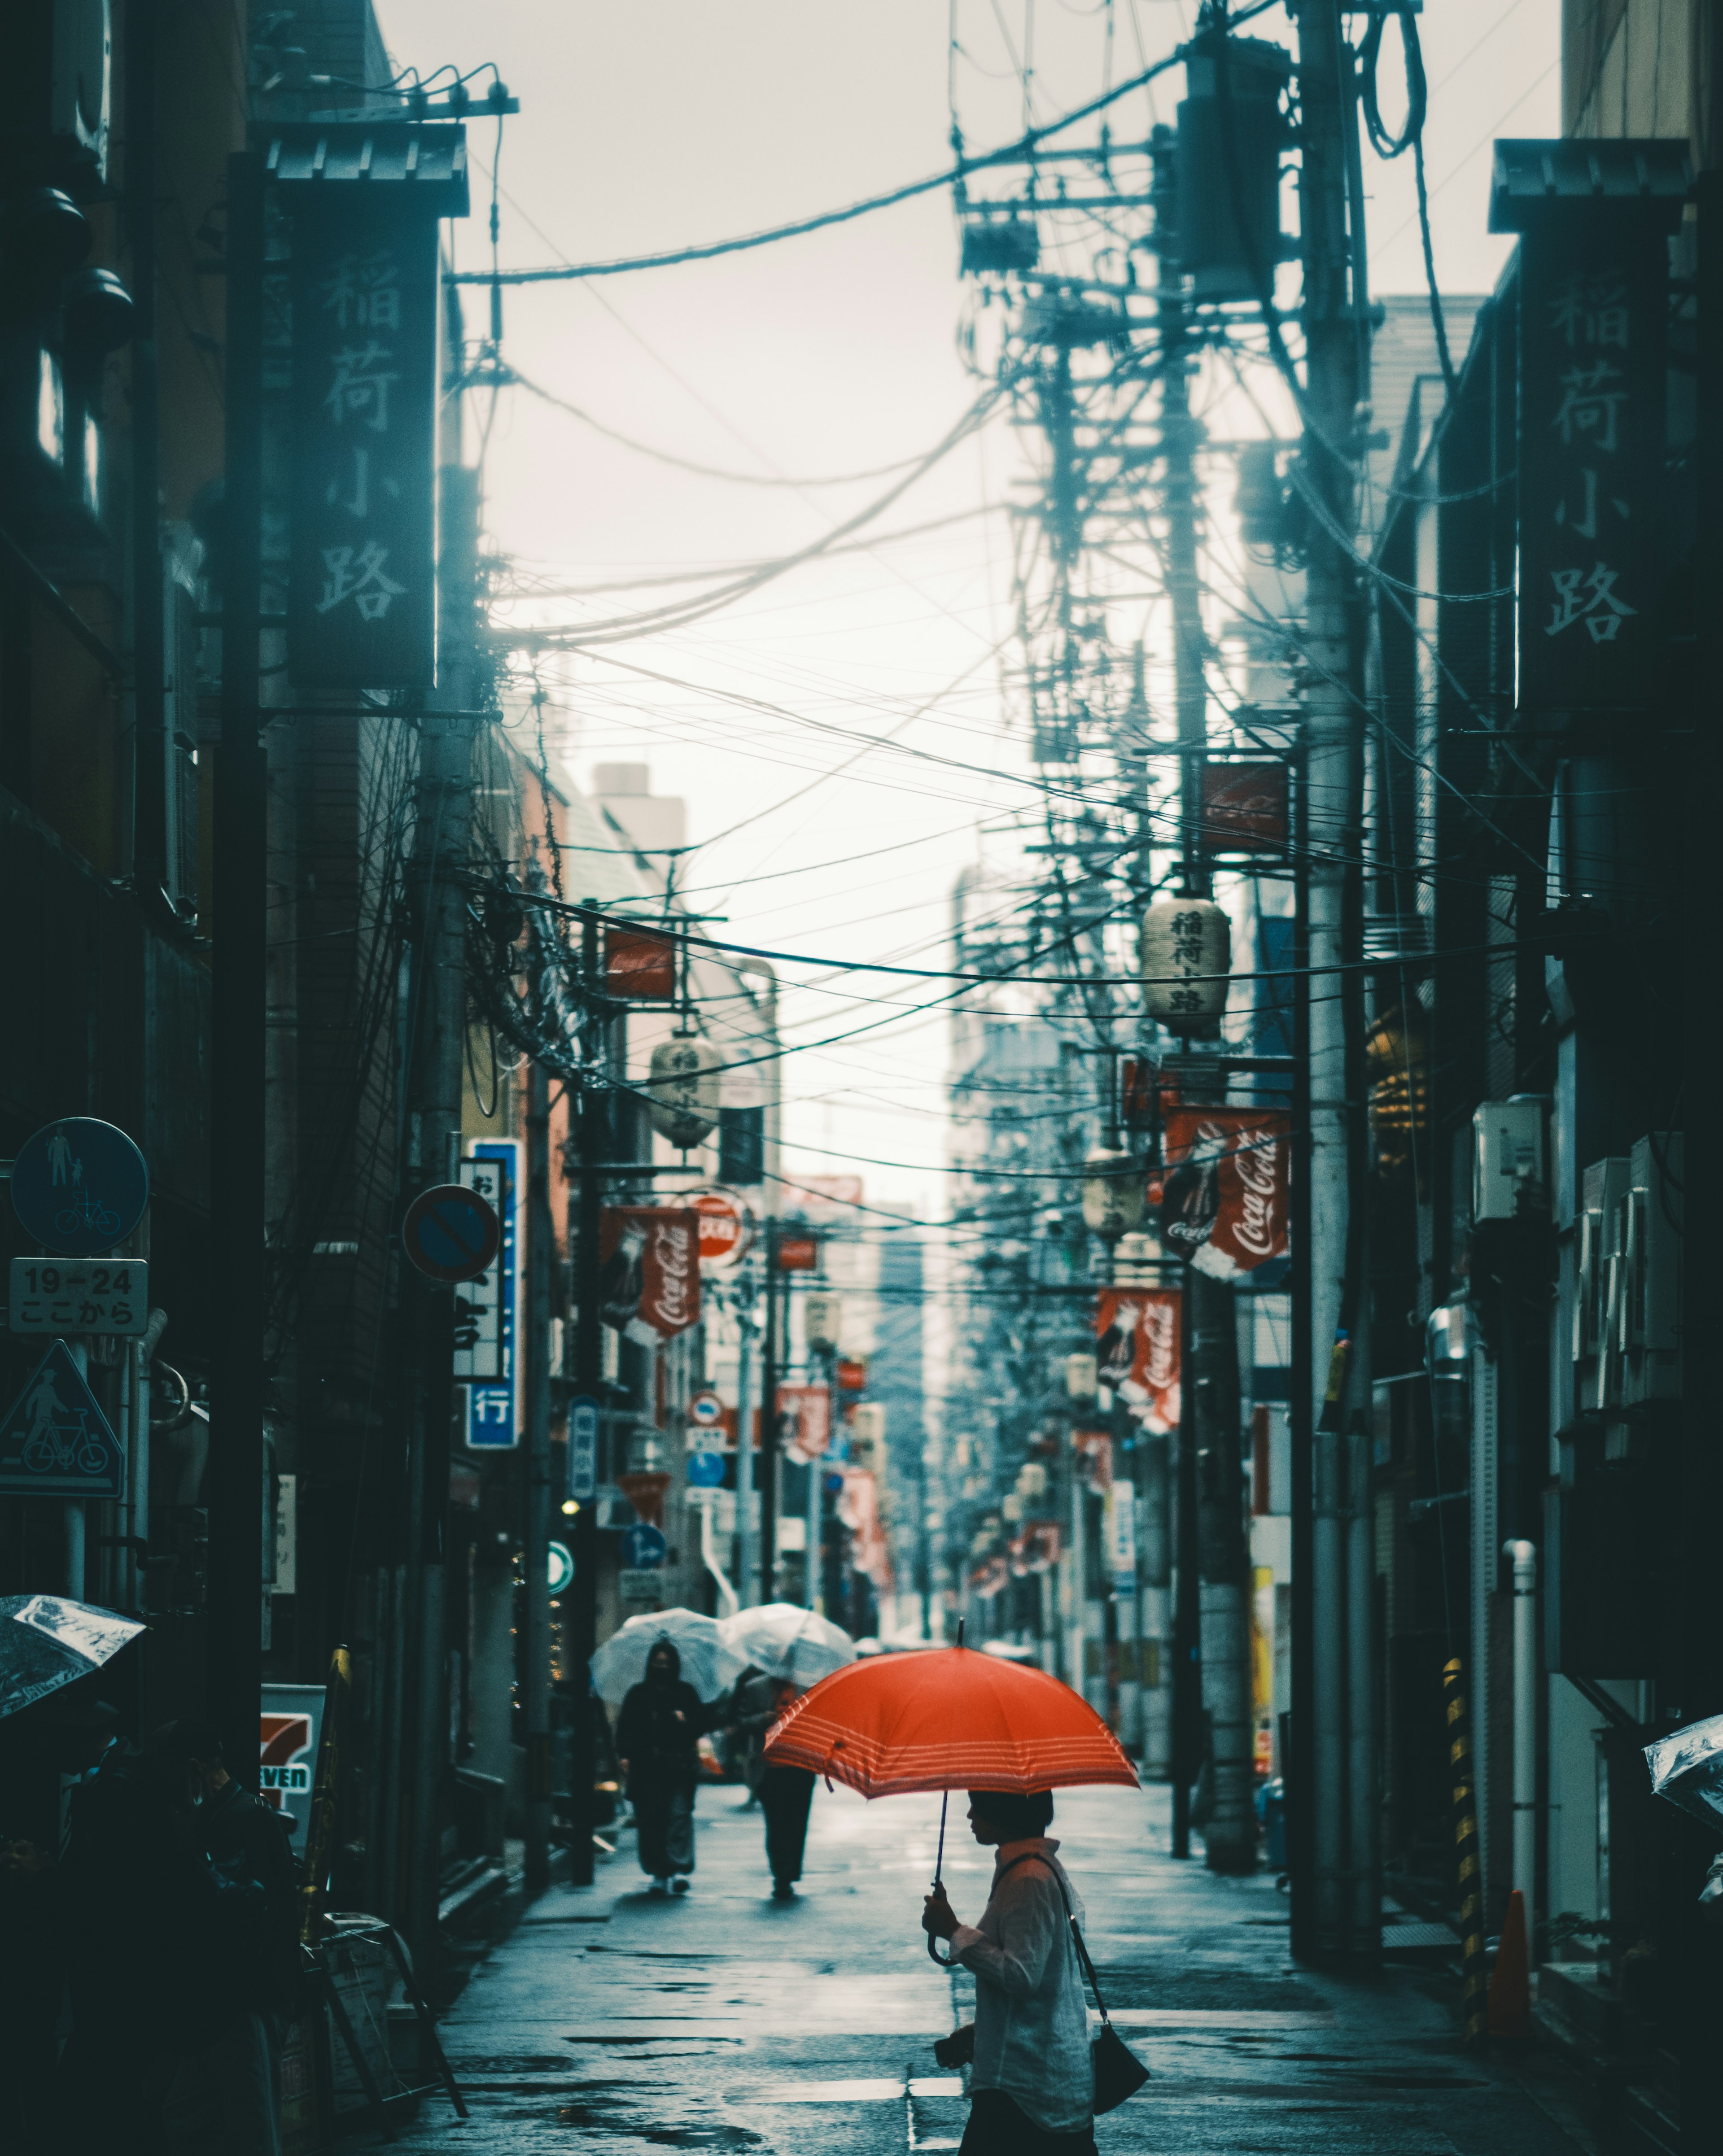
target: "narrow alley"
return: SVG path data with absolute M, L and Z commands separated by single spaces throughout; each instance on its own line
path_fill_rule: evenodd
M 596 2140 L 615 2150 L 757 2148 L 787 2156 L 956 2148 L 967 2112 L 960 2080 L 934 2063 L 932 2043 L 972 2014 L 972 1979 L 933 1966 L 917 1922 L 938 1829 L 937 1799 L 902 1798 L 869 1804 L 844 1789 L 816 1796 L 804 1888 L 794 1905 L 767 1899 L 759 1818 L 738 1789 L 702 1790 L 697 1870 L 686 1901 L 650 1895 L 625 1833 L 591 1889 L 555 1888 L 481 1962 L 441 2029 L 472 2118 L 462 2125 L 437 2097 L 402 2133 L 404 2150 L 531 2156 Z M 1562 2104 L 1496 2060 L 1468 2057 L 1459 2046 L 1450 1970 L 1389 1961 L 1378 1979 L 1332 1979 L 1290 1965 L 1286 1904 L 1269 1873 L 1232 1880 L 1167 1858 L 1167 1792 L 1061 1792 L 1055 1830 L 1089 1913 L 1087 1933 L 1118 2025 L 1155 2075 L 1143 2092 L 1097 2126 L 1102 2151 L 1391 2151 L 1402 2156 L 1559 2156 L 1595 2145 L 1556 2123 Z M 991 1860 L 969 1844 L 958 1800 L 944 1870 L 960 1915 L 980 1912 Z

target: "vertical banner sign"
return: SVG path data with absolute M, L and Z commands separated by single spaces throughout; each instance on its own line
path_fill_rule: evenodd
M 602 1322 L 637 1344 L 656 1348 L 697 1323 L 700 1316 L 700 1217 L 693 1209 L 640 1206 L 607 1208 L 601 1215 L 599 1295 Z
M 1168 1108 L 1165 1124 L 1166 1168 L 1162 1191 L 1162 1236 L 1171 1249 L 1206 1275 L 1222 1280 L 1237 1279 L 1287 1254 L 1288 1240 L 1290 1122 L 1285 1112 L 1254 1109 L 1180 1106 Z
M 518 1445 L 523 1420 L 518 1339 L 522 1255 L 518 1204 L 520 1143 L 516 1140 L 475 1141 L 469 1159 L 461 1163 L 460 1181 L 481 1192 L 491 1204 L 501 1224 L 501 1241 L 493 1265 L 479 1281 L 464 1285 L 458 1299 L 455 1376 L 466 1385 L 465 1443 L 472 1450 L 510 1450 Z
M 828 1388 L 822 1384 L 783 1384 L 777 1388 L 776 1401 L 780 1431 L 787 1457 L 800 1465 L 825 1455 L 830 1450 L 832 1435 L 831 1399 Z
M 500 1383 L 504 1377 L 502 1314 L 505 1251 L 508 1247 L 507 1223 L 510 1197 L 507 1164 L 500 1159 L 472 1158 L 460 1163 L 459 1183 L 485 1199 L 506 1230 L 489 1266 L 476 1278 L 455 1285 L 453 1374 L 458 1382 Z
M 296 203 L 292 249 L 293 493 L 288 620 L 291 670 L 299 682 L 327 687 L 428 687 L 435 679 L 435 586 L 434 491 L 439 237 L 435 223 L 394 200 L 345 186 L 314 202 Z
M 1679 223 L 1688 180 L 1680 143 L 1502 141 L 1496 145 L 1489 228 L 1524 234 L 1520 260 L 1519 591 L 1519 703 L 1521 709 L 1643 706 L 1652 695 L 1667 563 L 1664 490 L 1668 235 Z
M 1118 1287 L 1102 1290 L 1098 1298 L 1095 1322 L 1098 1378 L 1118 1393 L 1133 1415 L 1154 1434 L 1165 1434 L 1178 1429 L 1180 1404 L 1180 1293 L 1175 1290 Z

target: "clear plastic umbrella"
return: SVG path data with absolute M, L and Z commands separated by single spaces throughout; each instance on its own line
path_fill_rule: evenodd
M 710 1702 L 732 1685 L 747 1666 L 747 1658 L 728 1644 L 717 1620 L 686 1609 L 674 1608 L 630 1618 L 594 1655 L 589 1666 L 594 1686 L 607 1705 L 620 1706 L 630 1687 L 644 1680 L 650 1652 L 661 1639 L 667 1640 L 677 1650 L 681 1675 L 703 1701 Z
M 738 1611 L 719 1623 L 719 1629 L 728 1644 L 752 1664 L 769 1674 L 805 1688 L 856 1659 L 857 1648 L 850 1634 L 812 1610 L 781 1602 Z
M 0 1718 L 18 1712 L 38 1700 L 92 1673 L 145 1628 L 140 1623 L 90 1605 L 54 1596 L 39 1595 L 0 1598 Z

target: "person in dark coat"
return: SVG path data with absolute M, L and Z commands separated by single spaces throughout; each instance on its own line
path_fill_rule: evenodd
M 645 1679 L 625 1694 L 616 1728 L 616 1750 L 636 1820 L 638 1861 L 652 1880 L 652 1892 L 686 1893 L 695 1864 L 693 1810 L 699 1773 L 698 1738 L 712 1720 L 694 1688 L 681 1679 L 679 1652 L 668 1639 L 660 1639 L 649 1653 Z
M 182 2045 L 162 2107 L 168 2142 L 176 2156 L 280 2156 L 281 2102 L 280 2054 L 282 2035 L 298 2005 L 301 1958 L 298 1944 L 299 1870 L 288 1843 L 286 1820 L 228 1775 L 219 1733 L 208 1725 L 181 1722 L 157 1733 L 151 1746 L 183 1780 L 192 1810 L 192 1835 L 222 1892 L 204 1898 L 188 1933 L 201 2010 L 192 2038 Z
M 738 1683 L 734 1697 L 732 1726 L 746 1737 L 748 1749 L 743 1773 L 748 1787 L 758 1796 L 764 1815 L 767 1861 L 774 1881 L 773 1899 L 781 1901 L 794 1900 L 795 1883 L 800 1880 L 809 1816 L 815 1777 L 810 1769 L 766 1763 L 762 1754 L 764 1733 L 798 1695 L 798 1687 L 786 1681 L 755 1670 Z

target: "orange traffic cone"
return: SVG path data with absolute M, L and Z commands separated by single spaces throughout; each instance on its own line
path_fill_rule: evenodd
M 1488 2030 L 1492 2038 L 1527 2039 L 1531 2032 L 1529 1957 L 1524 1899 L 1520 1890 L 1512 1891 L 1502 1928 L 1488 1996 Z

